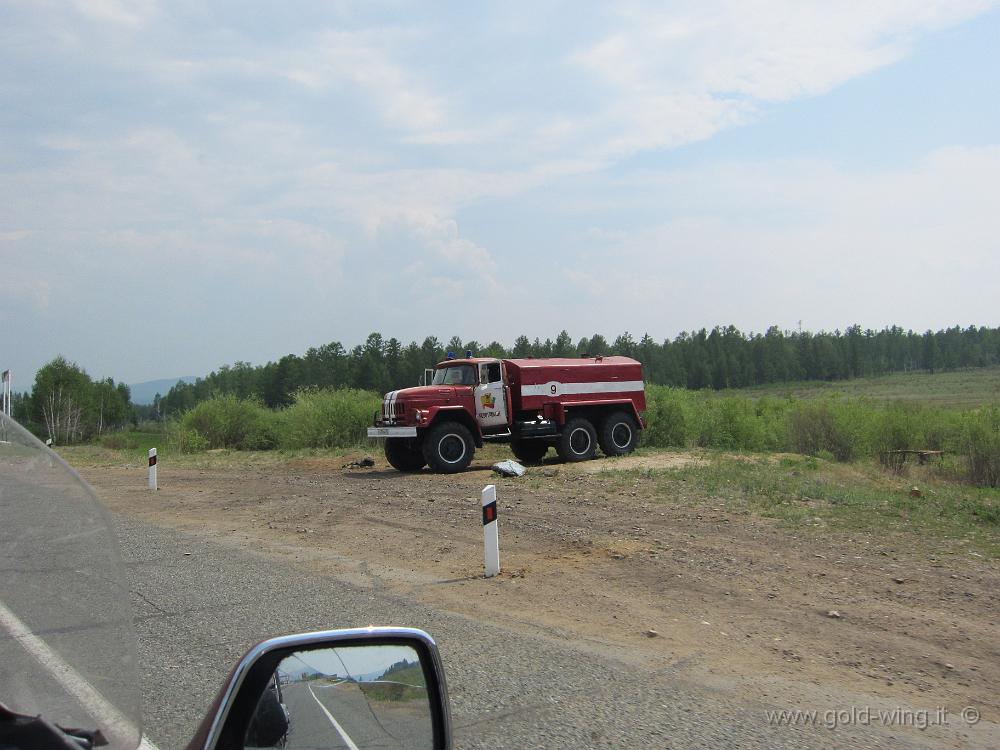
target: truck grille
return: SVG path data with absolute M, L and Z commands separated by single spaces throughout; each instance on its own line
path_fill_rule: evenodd
M 386 421 L 394 421 L 403 417 L 405 413 L 405 403 L 397 401 L 390 405 L 390 402 L 384 402 L 383 407 L 383 416 Z

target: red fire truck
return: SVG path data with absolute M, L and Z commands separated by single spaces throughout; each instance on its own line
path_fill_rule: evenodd
M 646 403 L 640 362 L 617 356 L 570 359 L 495 359 L 470 357 L 446 360 L 425 373 L 425 385 L 387 393 L 368 437 L 385 439 L 385 455 L 390 464 L 401 471 L 417 471 L 428 465 L 437 472 L 452 473 L 465 469 L 471 461 L 475 450 L 487 441 L 510 442 L 515 457 L 527 463 L 540 461 L 552 446 L 564 461 L 583 461 L 594 457 L 598 445 L 606 456 L 630 453 L 638 444 Z

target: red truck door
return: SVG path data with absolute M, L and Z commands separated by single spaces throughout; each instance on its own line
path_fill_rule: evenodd
M 507 403 L 500 361 L 496 361 L 479 363 L 479 382 L 474 391 L 477 420 L 481 429 L 486 430 L 509 424 L 508 417 Z

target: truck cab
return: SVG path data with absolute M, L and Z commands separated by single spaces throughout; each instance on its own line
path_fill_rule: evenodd
M 402 471 L 417 471 L 429 464 L 436 471 L 450 473 L 467 468 L 476 447 L 482 447 L 485 439 L 510 433 L 510 394 L 504 380 L 504 368 L 501 360 L 489 358 L 447 359 L 425 373 L 425 385 L 385 393 L 381 411 L 367 435 L 373 438 L 385 438 L 385 454 L 391 465 Z
M 504 375 L 504 369 L 501 359 L 477 359 L 449 360 L 430 371 L 429 386 L 440 386 L 471 387 L 476 424 L 483 434 L 499 431 L 507 432 L 510 425 L 510 394 Z M 408 389 L 408 393 L 417 398 L 420 393 L 417 389 Z M 466 394 L 456 390 L 455 393 Z

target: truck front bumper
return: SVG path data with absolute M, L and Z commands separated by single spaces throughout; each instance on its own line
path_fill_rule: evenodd
M 368 438 L 397 438 L 416 437 L 418 429 L 414 426 L 388 426 L 384 427 L 374 426 L 368 428 L 367 433 Z

